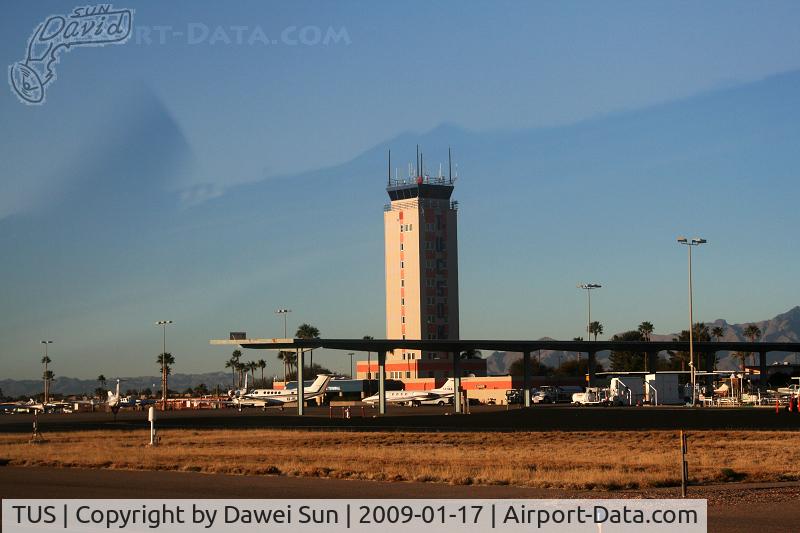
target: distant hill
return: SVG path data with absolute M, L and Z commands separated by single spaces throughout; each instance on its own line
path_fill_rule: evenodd
M 224 372 L 214 372 L 198 374 L 178 374 L 170 375 L 169 382 L 169 390 L 182 391 L 190 387 L 195 387 L 203 382 L 210 390 L 219 385 L 221 390 L 226 391 L 231 388 L 231 374 Z M 82 379 L 57 376 L 51 389 L 54 394 L 77 395 L 92 394 L 99 385 L 96 379 Z M 42 391 L 42 380 L 25 380 L 3 379 L 0 383 L 0 388 L 4 395 L 12 397 L 25 396 L 32 396 Z M 137 377 L 124 377 L 120 387 L 123 392 L 127 390 L 143 390 L 147 388 L 154 390 L 160 388 L 160 376 L 141 376 Z M 110 389 L 115 386 L 116 380 L 108 379 L 106 387 Z
M 745 341 L 749 340 L 743 335 L 743 331 L 749 324 L 756 324 L 761 330 L 763 335 L 761 340 L 772 342 L 800 342 L 800 305 L 771 319 L 737 324 L 730 324 L 721 318 L 707 323 L 710 328 L 719 326 L 724 328 L 725 334 L 721 340 L 730 341 Z M 513 362 L 520 358 L 522 354 L 518 352 L 495 352 L 487 357 L 487 368 L 490 375 L 505 375 Z M 563 360 L 576 357 L 572 351 L 568 353 L 559 351 L 541 350 L 541 361 L 550 366 L 557 366 L 560 356 Z M 719 368 L 738 368 L 738 362 L 727 352 L 719 352 Z M 771 352 L 768 356 L 768 364 L 778 361 L 794 360 L 794 354 Z M 677 337 L 678 333 L 669 334 L 652 334 L 651 339 L 661 341 L 670 341 Z M 609 352 L 598 352 L 598 360 L 601 364 L 608 365 L 608 358 Z

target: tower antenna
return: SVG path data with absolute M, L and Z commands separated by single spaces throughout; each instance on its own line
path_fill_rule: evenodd
M 451 149 L 452 148 L 448 147 L 448 157 L 449 175 L 449 179 L 451 186 L 453 182 L 452 177 L 453 179 L 452 172 L 452 164 Z
M 391 186 L 391 149 L 389 149 L 388 152 L 388 185 Z
M 420 161 L 419 144 L 417 144 L 416 147 L 417 151 L 416 162 L 416 169 L 417 177 L 419 177 L 420 173 Z

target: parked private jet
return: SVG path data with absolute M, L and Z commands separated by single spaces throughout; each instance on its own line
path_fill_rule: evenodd
M 121 379 L 117 379 L 115 394 L 111 390 L 107 391 L 108 396 L 107 400 L 107 404 L 111 411 L 116 415 L 121 407 L 131 407 L 136 405 L 136 401 L 129 397 L 122 397 L 120 394 L 120 387 Z
M 387 402 L 391 403 L 406 404 L 415 406 L 423 404 L 432 404 L 444 405 L 452 400 L 454 393 L 454 382 L 453 378 L 449 378 L 441 388 L 428 390 L 416 390 L 388 391 L 385 392 Z M 379 394 L 374 395 L 363 399 L 362 402 L 370 404 L 374 404 L 379 402 Z
M 45 404 L 30 398 L 30 400 L 26 402 L 16 402 L 13 404 L 5 404 L 4 409 L 15 412 L 30 413 L 43 413 L 60 412 L 65 409 L 69 408 L 70 404 L 66 402 L 58 401 L 49 402 Z
M 265 409 L 270 406 L 282 406 L 287 403 L 298 401 L 298 393 L 297 389 L 255 389 L 251 391 L 247 391 L 247 378 L 246 376 L 244 389 L 240 389 L 234 392 L 233 403 L 241 410 L 245 407 L 261 407 Z M 326 391 L 333 376 L 321 374 L 317 376 L 314 382 L 309 386 L 304 387 L 304 399 L 306 400 L 322 396 Z

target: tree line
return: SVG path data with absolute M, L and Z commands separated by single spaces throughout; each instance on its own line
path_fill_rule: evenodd
M 609 357 L 610 371 L 652 371 L 679 370 L 685 371 L 689 369 L 689 351 L 667 351 L 667 357 L 656 357 L 656 368 L 647 368 L 647 351 L 634 351 L 612 350 Z M 531 375 L 544 376 L 584 376 L 588 371 L 588 361 L 576 352 L 573 357 L 569 355 L 555 367 L 542 363 L 539 358 L 532 357 L 530 364 L 531 368 Z M 650 342 L 654 329 L 653 322 L 643 321 L 634 329 L 613 335 L 611 341 Z M 699 322 L 693 325 L 692 334 L 694 342 L 709 342 L 713 340 L 720 341 L 726 332 L 726 328 L 719 326 L 711 327 L 707 324 Z M 705 369 L 716 370 L 718 359 L 714 352 L 696 351 L 697 369 Z M 741 333 L 751 342 L 756 343 L 764 334 L 756 324 L 748 324 Z M 752 364 L 756 364 L 756 352 L 742 351 L 733 354 L 741 362 L 741 370 L 744 371 L 749 357 Z M 509 371 L 510 375 L 523 376 L 523 360 L 519 359 L 511 364 Z M 603 324 L 594 320 L 589 326 L 589 332 L 596 340 L 598 335 L 603 335 Z M 671 340 L 676 341 L 689 342 L 689 329 L 683 331 Z M 595 372 L 604 372 L 603 366 L 597 363 Z M 582 341 L 583 337 L 575 337 L 574 341 Z

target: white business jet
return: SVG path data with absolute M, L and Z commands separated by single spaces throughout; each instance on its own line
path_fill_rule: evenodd
M 454 382 L 453 378 L 449 378 L 441 388 L 428 390 L 417 390 L 385 391 L 386 401 L 390 403 L 405 404 L 413 406 L 417 406 L 423 404 L 433 404 L 444 405 L 450 402 L 454 396 Z M 362 402 L 369 404 L 374 404 L 379 402 L 379 394 L 374 395 L 363 399 Z
M 282 406 L 287 403 L 298 401 L 298 389 L 255 389 L 248 392 L 246 376 L 245 383 L 245 387 L 234 392 L 233 403 L 241 410 L 245 407 L 261 407 L 264 409 L 271 406 Z M 317 376 L 315 380 L 310 386 L 304 387 L 304 400 L 308 400 L 314 398 L 322 396 L 327 389 L 332 376 L 322 374 Z

